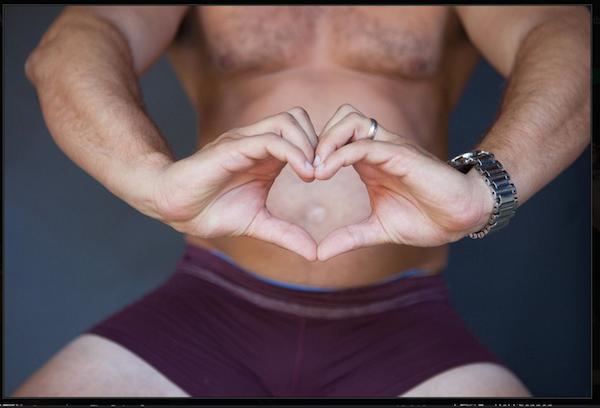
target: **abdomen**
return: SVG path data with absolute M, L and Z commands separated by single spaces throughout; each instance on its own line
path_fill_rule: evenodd
M 203 122 L 201 140 L 203 145 L 231 128 L 247 125 L 299 105 L 307 110 L 318 136 L 324 126 L 340 105 L 350 103 L 366 115 L 375 118 L 386 129 L 412 139 L 440 156 L 445 156 L 444 114 L 434 83 L 410 83 L 343 69 L 300 68 L 224 84 L 218 93 L 223 101 L 214 101 L 215 111 Z M 388 246 L 372 248 L 338 256 L 331 261 L 310 263 L 291 253 L 267 243 L 239 237 L 213 239 L 212 243 L 244 266 L 270 277 L 305 284 L 315 283 L 325 284 L 328 278 L 337 281 L 359 280 L 367 281 L 375 276 L 385 276 L 417 263 L 425 257 L 425 263 L 445 257 L 445 250 Z M 366 219 L 372 210 L 366 188 L 352 167 L 343 168 L 330 180 L 304 183 L 287 165 L 276 179 L 268 196 L 267 207 L 274 215 L 302 226 L 318 241 L 334 229 Z M 365 269 L 367 264 L 373 268 L 375 272 L 362 272 L 362 277 L 352 270 L 359 268 Z M 318 270 L 331 272 L 327 274 L 311 273 Z

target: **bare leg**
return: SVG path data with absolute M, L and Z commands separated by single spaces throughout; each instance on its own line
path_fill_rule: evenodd
M 524 385 L 514 374 L 503 367 L 492 363 L 473 363 L 449 369 L 419 384 L 400 396 L 413 397 L 531 397 L 531 394 Z
M 19 397 L 129 397 L 137 396 L 142 397 L 183 397 L 188 395 L 139 357 L 117 344 L 107 339 L 94 335 L 87 334 L 78 337 L 68 344 L 41 368 L 28 379 L 12 396 Z

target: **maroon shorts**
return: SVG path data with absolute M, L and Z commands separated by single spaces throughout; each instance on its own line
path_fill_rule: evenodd
M 468 363 L 487 362 L 506 365 L 478 341 L 449 303 L 447 286 L 441 275 L 403 278 L 358 288 L 319 292 L 313 292 L 277 286 L 263 280 L 206 250 L 189 245 L 175 272 L 158 288 L 88 330 L 116 342 L 144 360 L 191 396 L 236 396 L 255 397 L 278 396 L 361 396 L 398 396 L 431 377 L 444 371 Z

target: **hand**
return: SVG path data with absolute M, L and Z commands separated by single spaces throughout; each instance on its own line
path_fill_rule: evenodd
M 312 164 L 317 137 L 305 110 L 298 108 L 272 116 L 251 125 L 230 130 L 191 156 L 170 165 L 156 181 L 154 200 L 160 218 L 180 232 L 203 237 L 232 236 L 249 236 L 270 242 L 295 252 L 310 260 L 316 260 L 316 244 L 307 231 L 296 225 L 273 216 L 264 205 L 271 185 L 287 162 L 298 176 L 307 183 L 315 179 Z
M 357 224 L 345 226 L 333 231 L 320 242 L 318 248 L 318 260 L 325 260 L 344 252 L 363 247 L 386 243 L 393 243 L 424 247 L 437 246 L 456 241 L 469 233 L 481 229 L 488 220 L 493 208 L 493 201 L 490 191 L 482 177 L 474 170 L 465 175 L 455 169 L 410 141 L 385 129 L 380 125 L 373 140 L 367 138 L 370 120 L 350 105 L 343 105 L 328 122 L 322 132 L 316 150 L 315 165 L 315 179 L 328 180 L 343 166 L 353 165 L 366 186 L 371 201 L 372 213 L 368 218 Z

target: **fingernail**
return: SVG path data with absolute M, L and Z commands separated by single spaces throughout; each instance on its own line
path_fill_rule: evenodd
M 313 162 L 313 166 L 319 166 L 320 162 L 321 164 L 321 159 L 319 155 L 316 155 Z
M 305 160 L 304 166 L 306 169 L 307 170 L 313 170 L 313 166 L 310 162 L 306 161 Z
M 316 167 L 316 171 L 321 171 L 324 167 L 324 163 L 321 163 Z

